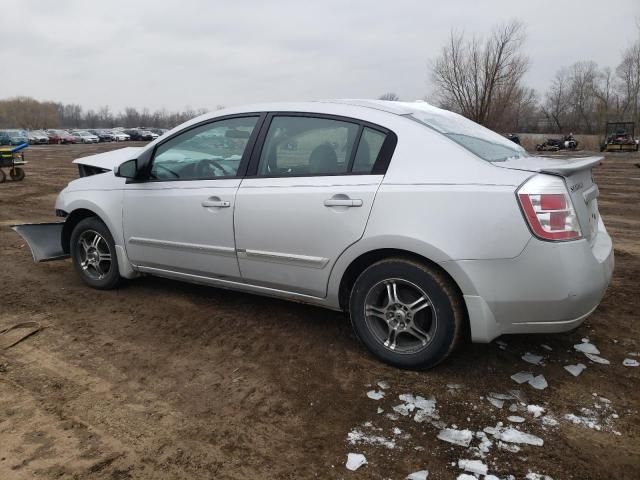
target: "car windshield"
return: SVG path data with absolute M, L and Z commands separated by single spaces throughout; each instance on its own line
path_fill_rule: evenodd
M 458 114 L 432 106 L 426 103 L 405 103 L 405 105 L 415 111 L 408 116 L 444 135 L 482 159 L 491 162 L 499 162 L 513 159 L 524 158 L 529 156 L 525 149 L 495 132 L 476 123 Z

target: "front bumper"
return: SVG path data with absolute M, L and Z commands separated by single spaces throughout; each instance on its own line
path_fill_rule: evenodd
M 33 224 L 13 225 L 12 229 L 18 233 L 27 243 L 31 250 L 35 262 L 47 261 L 67 258 L 69 255 L 65 253 L 61 242 L 64 223 L 44 223 L 40 224 Z
M 585 240 L 553 243 L 532 239 L 518 257 L 511 259 L 489 260 L 467 260 L 452 262 L 446 262 L 442 265 L 458 280 L 463 293 L 469 316 L 472 339 L 478 342 L 488 342 L 502 334 L 525 333 L 551 333 L 571 330 L 580 325 L 598 306 L 610 281 L 614 266 L 613 242 L 600 221 L 599 233 L 592 245 Z

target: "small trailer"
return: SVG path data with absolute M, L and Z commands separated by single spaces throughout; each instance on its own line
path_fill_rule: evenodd
M 601 145 L 600 150 L 609 152 L 632 151 L 638 151 L 639 147 L 639 143 L 634 134 L 635 132 L 635 122 L 608 122 L 606 126 L 604 141 Z
M 24 149 L 28 147 L 29 143 L 23 143 L 16 146 L 0 146 L 0 183 L 4 183 L 6 180 L 6 173 L 1 169 L 8 168 L 10 178 L 14 181 L 22 181 L 25 177 L 24 169 L 20 167 L 27 163 L 24 159 Z

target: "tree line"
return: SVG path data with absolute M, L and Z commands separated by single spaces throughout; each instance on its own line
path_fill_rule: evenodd
M 599 65 L 592 61 L 578 61 L 557 71 L 549 87 L 541 94 L 525 85 L 524 77 L 530 66 L 529 59 L 524 55 L 525 29 L 521 22 L 513 21 L 496 27 L 485 37 L 468 37 L 453 30 L 437 57 L 431 61 L 431 79 L 435 89 L 432 101 L 444 108 L 455 111 L 491 129 L 502 132 L 549 132 L 594 134 L 602 132 L 606 121 L 635 121 L 640 128 L 640 36 L 623 50 L 616 69 Z M 390 100 L 398 100 L 396 93 L 389 92 L 378 98 Z
M 201 114 L 206 113 L 207 109 L 194 109 L 188 108 L 182 111 L 168 111 L 164 109 L 152 111 L 145 109 L 139 110 L 133 107 L 127 107 L 121 112 L 113 113 L 107 105 L 96 110 L 92 109 L 85 110 L 79 104 L 66 104 L 48 101 L 41 101 L 28 97 L 16 97 L 0 100 L 0 128 L 40 129 L 61 128 L 106 128 L 118 126 L 123 127 L 147 127 L 170 128 Z

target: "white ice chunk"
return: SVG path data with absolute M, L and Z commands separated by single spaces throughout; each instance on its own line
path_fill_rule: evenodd
M 469 446 L 473 437 L 473 433 L 469 430 L 458 430 L 451 428 L 445 428 L 439 432 L 438 437 L 441 440 L 454 444 L 462 446 L 467 447 Z
M 547 475 L 540 474 L 531 472 L 530 472 L 526 475 L 525 479 L 528 480 L 553 480 L 553 478 Z
M 631 367 L 636 367 L 640 366 L 640 362 L 634 359 L 625 358 L 622 363 L 623 363 L 624 366 Z
M 519 446 L 514 444 L 506 443 L 499 441 L 497 445 L 499 449 L 505 450 L 510 452 L 515 453 L 519 452 L 521 450 Z
M 525 422 L 525 418 L 524 418 L 520 416 L 510 416 L 506 418 L 508 419 L 507 420 L 514 423 L 521 423 Z
M 397 428 L 399 427 L 394 427 L 393 430 L 394 435 L 400 435 L 402 433 L 401 429 Z
M 552 351 L 553 349 L 549 345 L 545 344 L 541 344 L 541 347 L 545 349 L 545 350 Z
M 596 355 L 600 353 L 596 346 L 592 344 L 587 341 L 579 344 L 574 345 L 574 349 L 583 353 L 596 354 Z
M 384 398 L 385 394 L 383 391 L 378 391 L 372 390 L 367 392 L 367 397 L 374 400 L 379 400 L 383 398 Z
M 523 358 L 521 359 L 529 363 L 536 365 L 540 365 L 543 361 L 543 357 L 538 355 L 536 355 L 528 352 L 520 358 Z
M 368 463 L 365 456 L 361 454 L 353 453 L 349 453 L 347 458 L 346 467 L 348 470 L 355 471 L 359 469 L 362 466 Z
M 542 446 L 544 443 L 543 439 L 531 434 L 520 431 L 511 427 L 509 427 L 502 431 L 499 435 L 499 439 L 505 442 L 512 443 L 521 444 L 525 444 L 537 446 Z
M 548 415 L 543 417 L 542 416 L 542 421 L 543 425 L 548 426 L 556 426 L 558 425 L 558 421 L 553 417 Z
M 492 392 L 487 396 L 494 398 L 494 399 L 505 400 L 513 400 L 514 396 L 510 394 L 505 394 Z
M 517 412 L 518 410 L 518 405 L 516 403 L 512 403 L 509 407 L 509 411 L 513 412 Z
M 379 407 L 378 406 L 377 413 L 378 414 L 382 414 L 384 411 L 384 409 L 383 409 Z
M 447 388 L 451 390 L 455 390 L 462 389 L 462 385 L 458 384 L 447 384 Z
M 585 356 L 595 363 L 606 365 L 610 364 L 610 361 L 595 354 L 587 353 L 585 353 Z
M 389 383 L 385 381 L 381 381 L 377 382 L 378 387 L 384 390 L 389 389 L 390 387 Z
M 583 363 L 579 363 L 575 365 L 567 365 L 563 368 L 575 377 L 579 376 L 586 367 Z
M 532 414 L 535 418 L 539 417 L 545 410 L 545 408 L 537 405 L 528 405 L 527 408 L 528 413 Z
M 487 397 L 487 400 L 494 406 L 499 409 L 502 409 L 505 401 L 491 397 Z
M 515 381 L 516 383 L 521 384 L 527 382 L 528 382 L 534 378 L 533 374 L 529 372 L 519 372 L 511 376 L 511 379 Z
M 390 440 L 386 438 L 380 436 L 374 435 L 368 435 L 360 430 L 355 429 L 348 433 L 347 438 L 348 442 L 353 445 L 358 444 L 380 445 L 385 447 L 389 449 L 394 449 L 396 445 L 394 440 Z
M 477 480 L 477 477 L 473 475 L 465 474 L 467 473 L 463 473 L 459 475 L 456 478 L 456 480 Z
M 458 467 L 463 470 L 477 474 L 482 475 L 486 475 L 488 470 L 488 466 L 481 461 L 477 460 L 459 459 L 458 462 Z
M 544 376 L 541 374 L 528 381 L 529 385 L 538 390 L 543 390 L 548 387 L 548 384 Z
M 407 476 L 405 480 L 427 480 L 429 475 L 429 471 L 427 470 L 423 470 L 415 472 Z
M 393 407 L 392 406 L 393 410 L 401 415 L 406 416 L 415 409 L 415 405 L 413 404 L 400 404 Z

